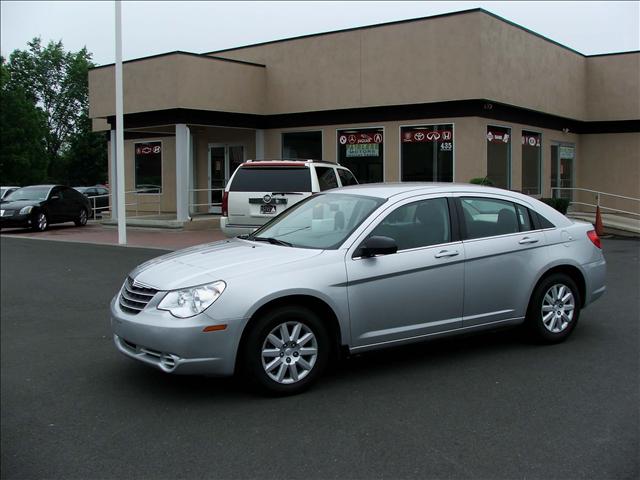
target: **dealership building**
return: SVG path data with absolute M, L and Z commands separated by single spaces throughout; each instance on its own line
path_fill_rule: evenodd
M 586 56 L 479 8 L 467 11 L 287 39 L 200 54 L 177 51 L 124 62 L 125 190 L 143 192 L 127 195 L 127 203 L 140 211 L 172 213 L 182 222 L 196 213 L 219 212 L 220 191 L 241 161 L 256 158 L 310 158 L 339 163 L 350 168 L 361 182 L 435 181 L 464 182 L 486 175 L 495 185 L 539 197 L 551 197 L 553 187 L 589 189 L 640 198 L 640 51 Z M 115 65 L 92 68 L 89 74 L 90 114 L 96 131 L 106 130 L 109 137 L 109 182 L 115 185 Z M 610 197 L 608 206 L 638 212 L 638 202 Z M 586 203 L 593 202 L 592 193 L 563 190 L 561 194 Z

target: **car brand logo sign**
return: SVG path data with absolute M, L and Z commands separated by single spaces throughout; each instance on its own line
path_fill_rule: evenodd
M 271 195 L 267 194 L 265 196 L 264 194 L 263 201 L 266 205 L 267 204 L 271 203 L 272 199 Z

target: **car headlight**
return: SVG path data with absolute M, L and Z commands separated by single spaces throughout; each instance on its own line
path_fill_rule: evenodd
M 27 207 L 23 207 L 19 212 L 20 215 L 28 214 L 32 211 L 33 207 L 34 206 L 25 206 Z
M 203 312 L 221 295 L 226 287 L 225 281 L 217 281 L 213 283 L 174 291 L 169 291 L 156 308 L 168 311 L 174 316 L 180 318 L 188 318 Z

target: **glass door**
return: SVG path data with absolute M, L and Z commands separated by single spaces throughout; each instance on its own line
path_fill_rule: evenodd
M 574 188 L 574 172 L 575 150 L 575 144 L 556 143 L 551 145 L 551 187 Z M 554 194 L 558 197 L 573 200 L 573 190 L 561 190 Z
M 240 145 L 214 144 L 210 144 L 208 150 L 209 164 L 208 168 L 209 174 L 209 202 L 212 204 L 221 204 L 222 200 L 223 190 L 228 182 L 230 177 L 238 166 L 244 162 L 244 146 Z M 221 206 L 210 206 L 209 213 L 221 213 Z

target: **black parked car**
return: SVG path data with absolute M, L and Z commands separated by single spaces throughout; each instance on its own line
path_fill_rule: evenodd
M 39 185 L 20 188 L 3 199 L 0 203 L 0 228 L 15 227 L 31 228 L 37 231 L 43 231 L 51 224 L 72 221 L 78 226 L 85 226 L 91 210 L 90 199 L 70 187 L 58 185 Z
M 73 188 L 88 197 L 93 210 L 90 218 L 94 218 L 97 216 L 101 216 L 104 211 L 108 210 L 109 204 L 109 191 L 106 187 L 99 185 L 87 187 L 75 187 Z

